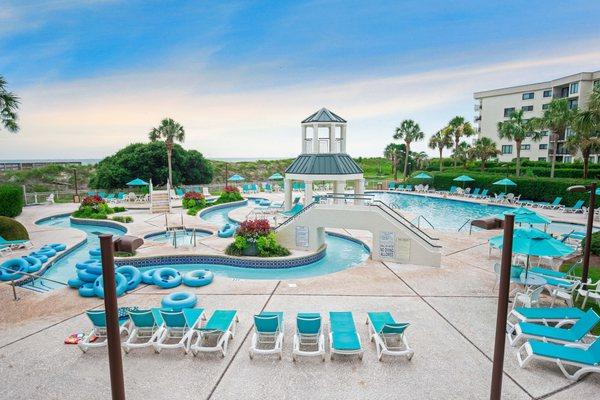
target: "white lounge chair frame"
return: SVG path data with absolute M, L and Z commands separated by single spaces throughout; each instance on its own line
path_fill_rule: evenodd
M 158 339 L 161 336 L 164 329 L 164 323 L 158 326 L 150 327 L 137 327 L 131 319 L 130 326 L 130 331 L 126 341 L 122 343 L 123 350 L 127 355 L 131 349 L 140 348 L 151 347 Z
M 507 331 L 507 337 L 510 345 L 514 347 L 523 339 L 527 340 L 530 339 L 538 340 L 546 342 L 550 342 L 564 345 L 573 343 L 575 342 L 561 340 L 559 339 L 543 337 L 542 336 L 526 334 L 522 332 L 521 326 L 517 323 L 514 327 L 514 335 Z M 569 320 L 563 320 L 554 325 L 555 328 L 560 328 L 566 325 L 572 325 L 577 321 Z M 593 341 L 597 337 L 588 333 L 580 339 L 577 343 L 582 343 L 585 341 Z
M 255 327 L 252 337 L 251 344 L 249 351 L 249 356 L 252 360 L 256 354 L 263 355 L 277 354 L 280 360 L 282 359 L 282 349 L 284 338 L 284 319 L 282 318 L 279 331 L 272 333 L 262 333 L 257 331 Z M 273 345 L 273 347 L 265 349 L 258 348 L 259 345 Z
M 221 352 L 222 357 L 225 357 L 228 347 L 229 340 L 235 337 L 237 330 L 237 326 L 239 319 L 237 311 L 226 333 L 225 332 L 213 330 L 214 331 L 206 331 L 196 330 L 192 335 L 192 341 L 194 334 L 197 334 L 197 339 L 190 347 L 193 356 L 197 356 L 199 352 Z M 213 346 L 203 346 L 202 344 L 205 339 L 209 339 L 213 336 L 218 336 L 217 343 Z
M 333 360 L 334 358 L 334 354 L 347 355 L 358 355 L 359 360 L 363 359 L 364 348 L 362 346 L 362 340 L 358 331 L 355 331 L 358 339 L 359 343 L 361 343 L 361 348 L 356 350 L 341 350 L 333 348 L 333 334 L 331 331 L 328 336 L 329 338 L 330 350 L 330 359 Z
M 94 326 L 91 331 L 82 338 L 77 344 L 80 350 L 85 353 L 91 348 L 98 348 L 107 346 L 107 334 L 106 327 L 98 327 Z M 119 334 L 127 333 L 129 332 L 128 328 L 129 322 L 119 326 Z M 96 337 L 96 340 L 91 341 L 92 337 Z
M 405 356 L 410 361 L 414 354 L 414 350 L 409 346 L 406 330 L 400 335 L 396 333 L 392 334 L 381 334 L 376 332 L 371 320 L 367 317 L 366 323 L 369 328 L 370 341 L 375 342 L 378 360 L 382 360 L 383 355 L 398 356 Z M 401 345 L 397 345 L 391 341 L 398 338 L 400 336 Z
M 196 328 L 201 324 L 205 314 L 204 315 L 204 309 L 195 322 L 193 326 L 179 328 L 181 327 L 169 327 L 165 324 L 158 339 L 153 344 L 155 353 L 159 353 L 163 349 L 172 349 L 183 348 L 185 353 L 188 354 L 192 336 Z M 166 343 L 167 341 L 174 340 L 180 339 L 175 343 Z
M 325 362 L 325 338 L 323 332 L 323 325 L 321 321 L 321 328 L 317 334 L 304 334 L 300 333 L 296 330 L 293 341 L 292 360 L 296 362 L 297 356 L 321 356 L 322 361 Z M 309 347 L 316 348 L 316 350 L 302 350 L 301 347 Z M 305 317 L 307 320 L 312 318 Z

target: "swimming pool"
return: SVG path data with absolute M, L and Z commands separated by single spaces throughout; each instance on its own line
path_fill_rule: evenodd
M 182 246 L 188 246 L 193 245 L 194 237 L 195 233 L 196 240 L 213 235 L 210 231 L 202 230 L 194 230 L 188 229 L 185 231 L 178 231 L 175 233 L 171 231 L 150 234 L 145 236 L 144 239 L 155 242 L 163 243 L 167 243 L 173 246 L 174 238 L 176 241 L 177 247 Z
M 428 220 L 436 231 L 457 232 L 467 221 L 496 214 L 500 214 L 512 208 L 493 204 L 477 203 L 456 199 L 433 197 L 404 193 L 372 192 L 374 199 L 379 200 L 395 208 L 412 214 L 416 217 L 422 216 Z M 554 222 L 549 225 L 548 231 L 555 234 L 567 233 L 576 230 L 584 230 L 585 226 L 581 225 L 558 222 Z M 419 224 L 423 228 L 432 228 L 422 219 Z M 469 232 L 469 223 L 460 232 Z

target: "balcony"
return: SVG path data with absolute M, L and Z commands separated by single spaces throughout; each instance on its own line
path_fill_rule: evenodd
M 474 104 L 474 111 L 478 111 L 482 110 L 482 105 L 480 104 Z
M 474 122 L 476 123 L 480 122 L 482 118 L 481 115 L 475 115 L 474 118 Z

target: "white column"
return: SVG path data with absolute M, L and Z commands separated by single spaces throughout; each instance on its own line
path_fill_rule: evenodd
M 340 152 L 342 153 L 346 153 L 346 126 L 345 124 L 341 126 L 341 133 Z
M 364 183 L 364 179 L 359 179 L 354 182 L 354 194 L 358 196 L 359 195 L 364 195 L 364 190 L 365 186 Z M 354 203 L 357 204 L 364 204 L 364 200 L 355 200 Z
M 334 153 L 335 151 L 334 146 L 335 148 L 335 142 L 336 138 L 335 137 L 335 124 L 331 124 L 329 128 L 329 153 Z
M 345 191 L 345 181 L 335 181 L 334 184 L 334 195 L 343 195 Z M 343 199 L 339 198 L 334 200 L 334 204 L 339 204 L 343 203 Z
M 314 124 L 312 125 L 313 127 L 313 153 L 317 154 L 319 151 L 318 124 Z
M 305 201 L 304 205 L 306 206 L 312 202 L 313 200 L 313 182 L 311 181 L 305 181 Z
M 290 179 L 285 179 L 284 181 L 285 205 L 285 210 L 289 210 L 292 206 L 292 180 Z
M 302 150 L 301 153 L 303 154 L 307 153 L 306 144 L 307 135 L 306 137 L 307 132 L 306 125 L 302 125 L 302 139 L 301 145 Z

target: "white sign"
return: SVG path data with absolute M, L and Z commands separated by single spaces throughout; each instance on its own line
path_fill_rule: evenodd
M 396 260 L 405 262 L 409 261 L 410 258 L 411 240 L 407 238 L 397 238 L 396 245 Z
M 295 235 L 296 247 L 309 247 L 309 231 L 308 227 L 302 226 L 297 226 L 295 229 Z
M 379 234 L 379 254 L 381 258 L 389 258 L 393 259 L 395 256 L 395 233 L 391 232 L 381 231 Z

